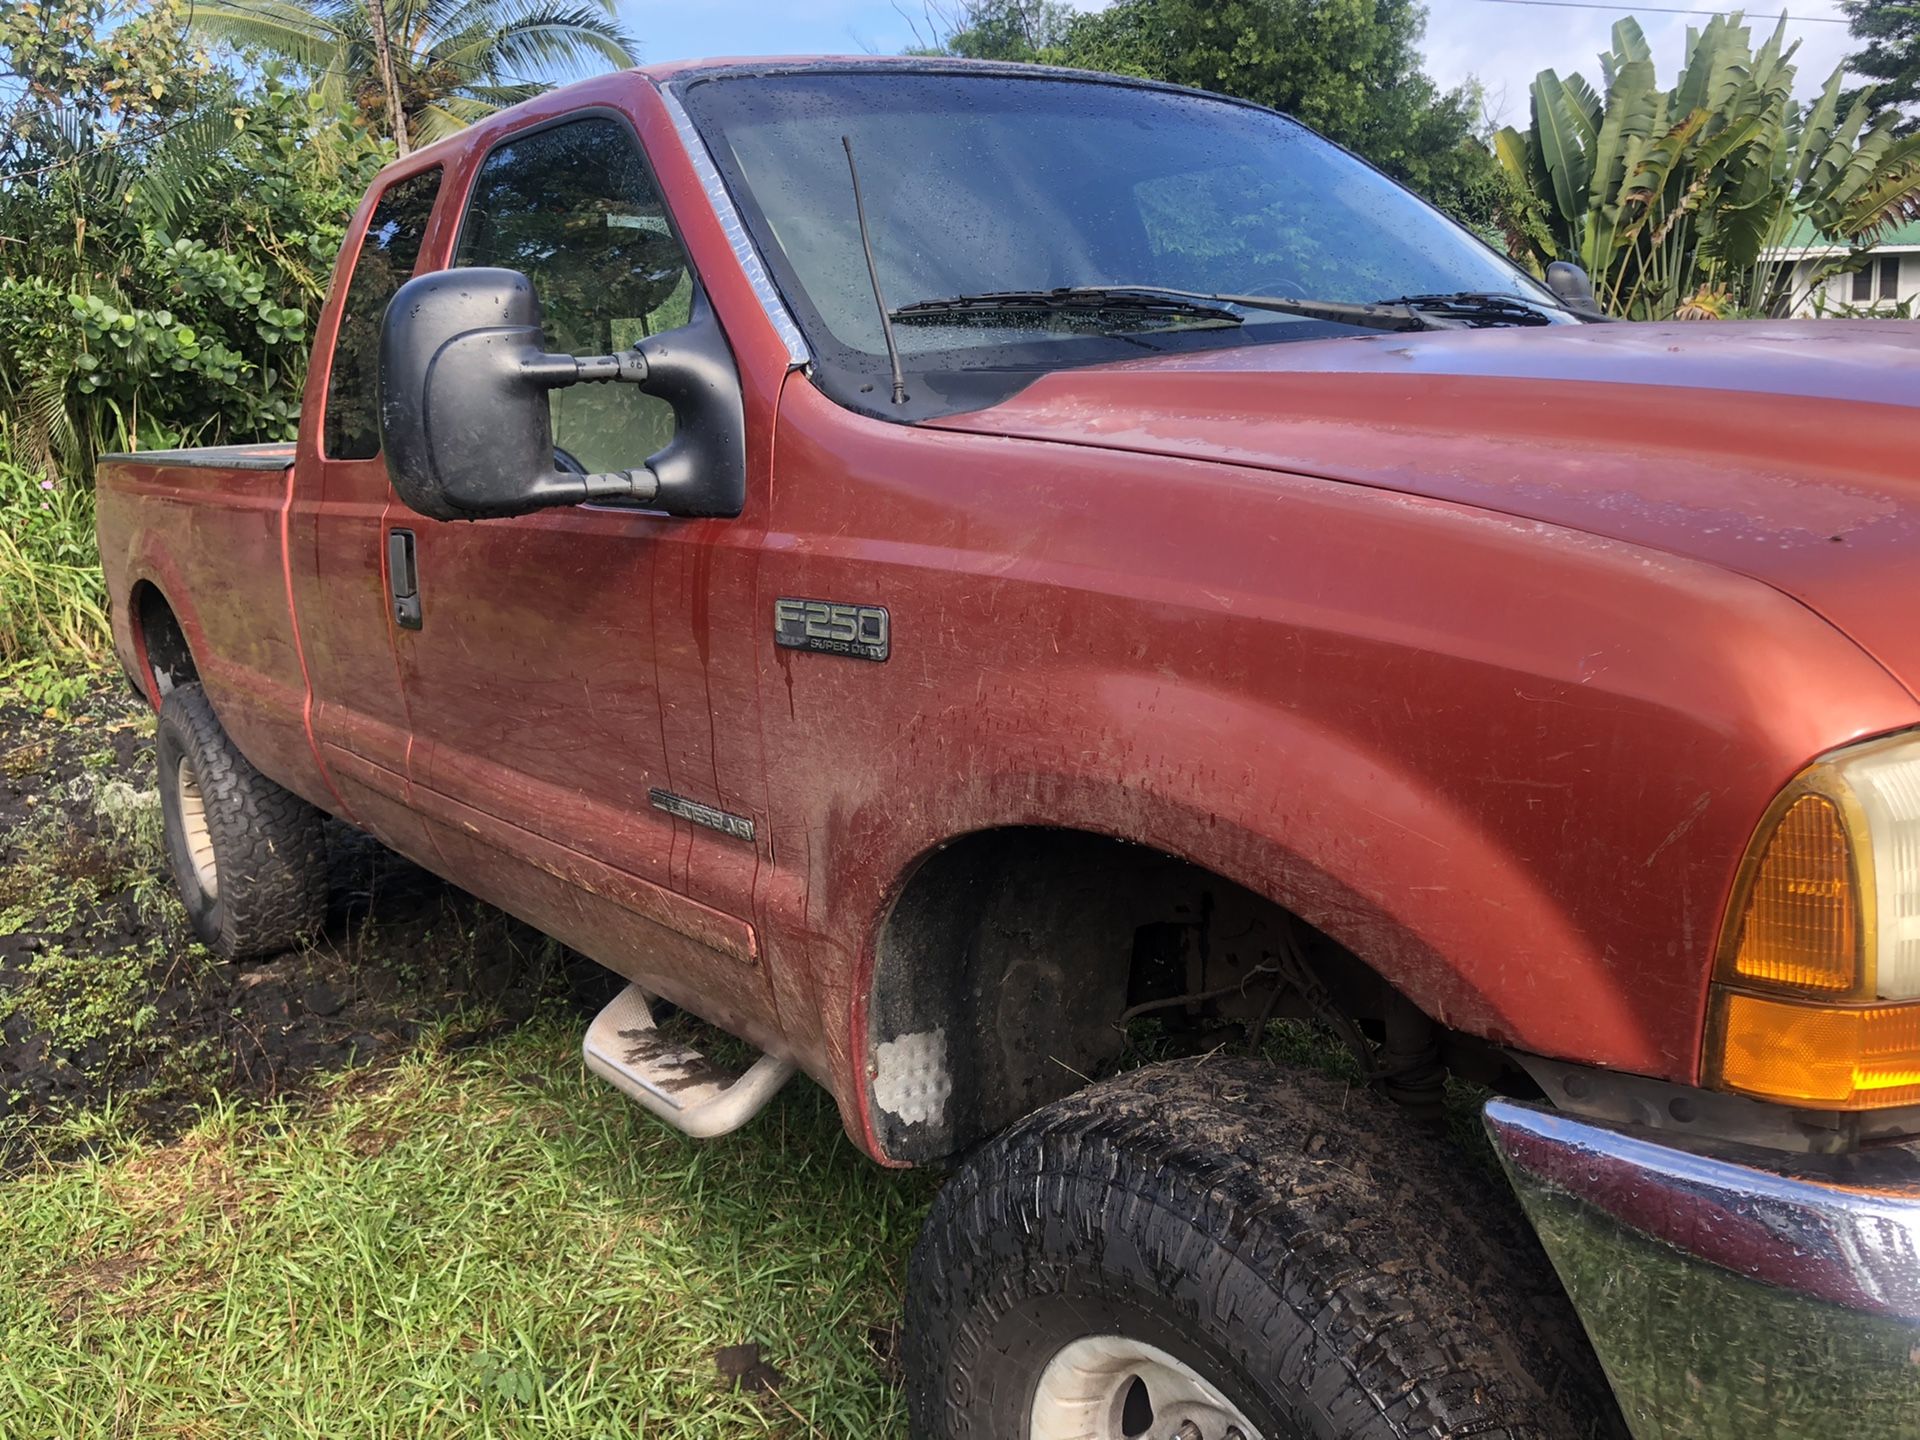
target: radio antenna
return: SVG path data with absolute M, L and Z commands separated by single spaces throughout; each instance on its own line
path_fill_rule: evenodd
M 842 141 L 847 157 L 862 245 L 891 369 L 892 403 L 898 405 L 907 400 L 901 365 L 890 312 L 884 299 L 876 261 L 869 234 L 868 224 L 850 137 L 843 134 Z

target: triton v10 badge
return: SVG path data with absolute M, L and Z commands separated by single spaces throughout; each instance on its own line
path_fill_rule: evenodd
M 750 817 L 740 816 L 659 788 L 649 790 L 650 803 L 654 808 L 737 839 L 752 842 L 756 833 Z
M 879 662 L 887 661 L 890 651 L 890 616 L 885 607 L 838 603 L 795 598 L 776 599 L 774 614 L 776 643 L 782 647 L 830 653 Z

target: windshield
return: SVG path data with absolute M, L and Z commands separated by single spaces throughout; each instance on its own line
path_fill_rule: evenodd
M 1490 292 L 1553 308 L 1555 298 L 1465 231 L 1357 159 L 1273 112 L 1200 95 L 1105 82 L 974 73 L 863 70 L 720 77 L 691 85 L 685 99 L 817 357 L 828 393 L 879 412 L 870 385 L 886 371 L 884 339 L 859 232 L 844 136 L 857 164 L 879 281 L 890 309 L 999 292 L 1114 286 L 1358 303 L 1463 292 Z M 1167 351 L 1370 333 L 1338 320 L 1242 308 L 1224 316 L 1197 306 L 929 307 L 895 325 L 903 364 L 921 391 L 965 392 L 967 375 L 1041 371 Z

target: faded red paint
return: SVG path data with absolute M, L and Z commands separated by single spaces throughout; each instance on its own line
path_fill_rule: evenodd
M 703 197 L 654 87 L 664 70 L 571 86 L 418 153 L 383 179 L 442 163 L 448 172 L 421 265 L 446 265 L 472 168 L 499 135 L 592 104 L 633 120 L 737 357 L 747 400 L 750 492 L 737 521 L 677 521 L 589 507 L 474 525 L 440 525 L 401 508 L 378 462 L 323 462 L 315 436 L 327 376 L 316 364 L 292 475 L 117 465 L 102 473 L 101 533 L 123 658 L 142 664 L 126 601 L 136 582 L 155 584 L 178 612 L 221 717 L 262 770 L 426 864 L 674 1000 L 800 1062 L 832 1090 L 867 1148 L 864 1012 L 874 930 L 920 858 L 958 835 L 997 824 L 1054 824 L 1123 837 L 1191 859 L 1276 899 L 1343 941 L 1448 1025 L 1530 1050 L 1688 1082 L 1696 1077 L 1709 960 L 1736 862 L 1769 799 L 1811 757 L 1854 738 L 1920 723 L 1907 577 L 1920 496 L 1912 475 L 1920 327 L 1895 324 L 1558 328 L 1373 337 L 1248 348 L 1050 376 L 991 410 L 910 428 L 853 416 L 794 375 Z M 770 615 L 776 595 L 826 596 L 889 606 L 895 653 L 884 667 L 776 649 Z M 426 627 L 416 635 L 389 624 L 382 538 L 399 522 L 417 532 Z M 750 846 L 650 809 L 651 784 L 754 819 Z M 338 285 L 315 334 L 323 356 L 338 324 Z

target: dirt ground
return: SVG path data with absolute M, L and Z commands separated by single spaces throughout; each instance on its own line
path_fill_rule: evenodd
M 457 1015 L 450 1043 L 497 1034 L 529 1017 L 543 1000 L 604 996 L 607 977 L 529 928 L 466 896 L 343 826 L 330 830 L 331 900 L 325 932 L 305 948 L 262 963 L 230 963 L 213 955 L 194 938 L 168 878 L 161 845 L 151 712 L 116 678 L 102 675 L 61 713 L 0 696 L 0 1171 L 26 1147 L 65 1153 L 88 1148 L 86 1118 L 109 1106 L 150 1134 L 169 1134 L 212 1095 L 264 1098 L 299 1087 L 305 1077 L 379 1059 L 411 1043 L 422 1025 Z

